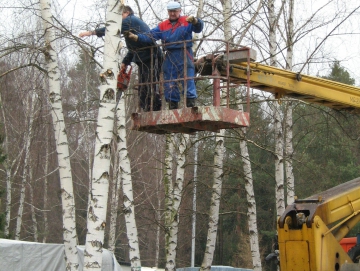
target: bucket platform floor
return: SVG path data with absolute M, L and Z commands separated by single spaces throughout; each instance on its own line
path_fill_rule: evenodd
M 197 107 L 176 109 L 172 110 L 153 111 L 149 112 L 135 113 L 132 114 L 132 125 L 131 129 L 134 130 L 158 134 L 175 133 L 184 133 L 191 134 L 200 131 L 206 131 L 217 132 L 221 129 L 227 129 L 245 127 L 249 126 L 249 113 L 231 109 L 226 107 L 204 106 L 199 106 Z

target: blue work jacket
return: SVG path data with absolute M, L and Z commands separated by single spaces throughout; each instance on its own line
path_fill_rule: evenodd
M 147 43 L 153 40 L 161 40 L 162 44 L 165 44 L 164 48 L 164 50 L 171 50 L 184 48 L 184 44 L 182 43 L 167 45 L 166 44 L 167 43 L 182 41 L 186 41 L 186 47 L 191 49 L 192 45 L 192 32 L 199 33 L 202 31 L 204 24 L 201 19 L 197 18 L 198 22 L 194 25 L 186 21 L 187 16 L 181 16 L 176 22 L 172 22 L 168 19 L 162 22 L 156 27 L 150 30 L 149 32 L 140 34 L 138 36 L 138 43 Z
M 122 61 L 125 65 L 130 65 L 131 62 L 139 63 L 144 62 L 150 60 L 151 54 L 151 48 L 145 49 L 142 48 L 152 46 L 156 43 L 152 39 L 142 42 L 136 42 L 125 37 L 125 42 L 128 49 L 128 53 L 127 54 Z M 137 35 L 141 33 L 148 32 L 150 29 L 146 23 L 139 18 L 133 15 L 129 15 L 124 19 L 122 21 L 121 34 L 124 34 L 124 32 L 129 31 Z M 105 36 L 105 27 L 99 28 L 95 30 L 97 36 L 100 37 Z M 154 50 L 155 54 L 153 55 L 155 56 L 162 53 L 160 49 Z

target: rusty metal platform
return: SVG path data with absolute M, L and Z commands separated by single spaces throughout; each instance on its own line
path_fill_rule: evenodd
M 132 113 L 132 130 L 142 131 L 146 132 L 159 134 L 174 133 L 184 133 L 191 134 L 200 131 L 206 131 L 217 132 L 221 129 L 225 129 L 245 127 L 249 126 L 249 113 L 231 109 L 225 107 L 205 106 L 198 106 L 200 107 L 184 108 L 173 110 L 166 110 L 150 112 L 136 113 Z

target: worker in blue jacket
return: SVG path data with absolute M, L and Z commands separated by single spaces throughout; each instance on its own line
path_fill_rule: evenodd
M 151 67 L 153 67 L 153 75 L 152 82 L 159 82 L 160 73 L 162 62 L 162 53 L 161 48 L 157 47 L 142 49 L 145 47 L 154 46 L 156 42 L 149 40 L 142 42 L 136 42 L 130 39 L 125 36 L 125 41 L 128 51 L 125 57 L 123 58 L 120 69 L 125 69 L 133 62 L 139 67 L 139 83 L 151 82 L 150 72 L 151 74 Z M 135 16 L 131 6 L 126 6 L 123 8 L 122 19 L 121 34 L 132 32 L 136 34 L 148 32 L 150 29 L 146 23 L 139 18 Z M 150 111 L 151 97 L 151 88 L 153 88 L 153 110 L 157 111 L 161 109 L 161 99 L 159 91 L 159 84 L 140 85 L 139 90 L 140 106 L 145 111 Z M 96 29 L 93 31 L 86 31 L 79 34 L 80 37 L 95 35 L 99 37 L 105 36 L 105 27 Z
M 149 42 L 153 40 L 161 40 L 164 46 L 165 54 L 162 71 L 163 71 L 165 83 L 164 84 L 165 99 L 169 104 L 169 109 L 177 109 L 180 99 L 180 95 L 184 90 L 184 80 L 181 80 L 181 84 L 175 79 L 184 78 L 184 43 L 168 44 L 173 42 L 186 41 L 186 77 L 195 77 L 195 69 L 193 60 L 192 41 L 192 32 L 199 33 L 202 31 L 204 24 L 202 20 L 193 16 L 181 16 L 181 5 L 177 2 L 173 1 L 168 3 L 167 7 L 169 18 L 161 23 L 156 27 L 152 29 L 148 32 L 139 34 L 127 33 L 127 37 L 132 40 L 140 43 Z M 197 96 L 194 79 L 187 79 L 186 106 L 189 107 L 194 107 Z

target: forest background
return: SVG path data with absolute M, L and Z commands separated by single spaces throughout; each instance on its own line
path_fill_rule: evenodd
M 25 192 L 20 235 L 20 240 L 61 243 L 63 239 L 59 177 L 54 135 L 49 113 L 48 94 L 44 65 L 44 34 L 39 15 L 39 7 L 36 1 L 13 1 L 1 0 L 0 7 L 3 23 L 0 27 L 0 74 L 2 154 L 6 156 L 1 166 L 1 232 L 9 238 L 15 239 L 21 195 Z M 84 40 L 78 38 L 78 32 L 104 26 L 106 1 L 55 2 L 52 6 L 55 22 L 63 107 L 69 144 L 75 196 L 78 243 L 85 244 L 89 184 L 93 159 L 98 102 L 99 75 L 104 40 L 94 37 Z M 323 107 L 292 100 L 291 105 L 293 112 L 292 139 L 293 151 L 283 157 L 292 162 L 296 196 L 302 198 L 360 176 L 359 140 L 359 115 L 336 111 Z M 359 7 L 357 1 L 318 1 L 314 3 L 304 0 L 295 2 L 292 62 L 290 70 L 323 77 L 353 85 L 359 85 Z M 159 267 L 164 265 L 164 204 L 163 167 L 165 152 L 165 136 L 137 132 L 127 129 L 128 149 L 131 160 L 133 189 L 140 248 L 143 266 L 153 266 L 158 245 L 160 253 Z M 276 157 L 273 108 L 279 102 L 266 93 L 253 90 L 251 94 L 251 124 L 246 134 L 252 168 L 260 251 L 262 261 L 273 249 L 277 220 L 275 163 Z M 242 156 L 239 151 L 240 131 L 228 130 L 225 134 L 221 202 L 215 253 L 213 264 L 252 268 L 248 226 L 247 203 Z M 215 141 L 214 133 L 202 132 L 197 135 L 197 146 L 201 151 L 194 157 L 195 138 L 188 144 L 181 204 L 177 261 L 177 267 L 190 266 L 193 189 L 196 180 L 197 210 L 195 266 L 200 266 L 204 253 L 207 235 L 209 207 L 212 190 Z M 289 47 L 288 15 L 291 1 L 237 1 L 232 3 L 230 16 L 232 24 L 231 41 L 257 50 L 258 62 L 287 68 L 288 59 L 286 52 Z M 224 38 L 224 15 L 221 1 L 205 1 L 202 17 L 205 23 L 205 28 L 200 38 Z M 167 1 L 149 1 L 128 1 L 139 16 L 152 27 L 167 17 L 165 6 Z M 119 201 L 115 255 L 119 261 L 129 261 L 123 210 Z M 205 103 L 209 100 L 211 81 L 199 86 L 199 101 Z M 185 15 L 196 14 L 199 1 L 181 1 Z M 285 118 L 289 102 L 285 101 L 279 104 L 282 131 L 285 138 Z M 278 19 L 275 28 L 270 27 L 269 7 L 272 3 Z M 271 28 L 277 33 L 275 56 L 271 49 L 269 34 Z M 210 42 L 202 45 L 197 53 L 201 55 L 216 49 Z M 10 206 L 11 216 L 7 227 L 5 218 L 8 211 L 5 206 Z M 128 105 L 126 113 L 129 119 L 134 108 Z M 133 96 L 130 90 L 124 97 L 129 102 Z M 275 268 L 269 264 L 262 262 L 265 270 Z M 9 203 L 7 196 L 10 192 L 12 196 Z

